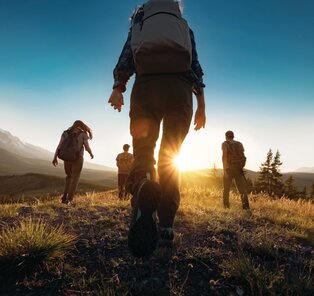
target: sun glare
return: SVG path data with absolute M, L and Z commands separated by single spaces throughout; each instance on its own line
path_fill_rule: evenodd
M 178 169 L 182 171 L 183 170 L 187 170 L 191 169 L 190 164 L 189 166 L 189 161 L 186 159 L 185 159 L 184 155 L 180 154 L 181 155 L 176 156 L 174 160 L 175 165 L 179 168 Z

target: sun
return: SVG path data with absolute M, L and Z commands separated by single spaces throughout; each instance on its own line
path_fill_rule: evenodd
M 174 163 L 176 166 L 180 171 L 184 170 L 188 170 L 191 169 L 190 162 L 188 159 L 188 156 L 184 154 L 178 154 L 174 159 Z

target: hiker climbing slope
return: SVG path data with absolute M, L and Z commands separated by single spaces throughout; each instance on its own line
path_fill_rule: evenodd
M 90 155 L 91 159 L 95 158 L 89 145 L 88 140 L 93 138 L 91 127 L 90 129 L 85 123 L 80 120 L 76 120 L 70 128 L 63 132 L 59 143 L 56 149 L 52 163 L 54 166 L 58 166 L 58 157 L 64 161 L 64 168 L 66 175 L 66 182 L 65 186 L 64 193 L 61 199 L 62 203 L 69 204 L 73 203 L 74 196 L 79 180 L 84 160 L 83 156 L 84 154 L 84 147 Z
M 197 107 L 194 120 L 195 130 L 199 130 L 205 126 L 205 108 L 203 72 L 198 60 L 194 36 L 182 14 L 180 2 L 171 0 L 150 0 L 136 10 L 131 19 L 131 26 L 128 37 L 114 71 L 114 81 L 113 90 L 108 103 L 120 112 L 123 104 L 123 93 L 126 89 L 126 83 L 135 72 L 136 76 L 131 95 L 130 110 L 130 130 L 133 141 L 133 150 L 134 160 L 127 183 L 127 189 L 133 196 L 132 200 L 133 212 L 128 239 L 129 250 L 136 256 L 141 257 L 151 254 L 157 246 L 159 236 L 159 244 L 172 247 L 174 235 L 173 226 L 175 217 L 180 201 L 178 170 L 174 163 L 174 159 L 178 154 L 182 144 L 189 130 L 193 112 L 192 101 L 194 92 L 197 99 Z M 154 151 L 160 130 L 161 122 L 163 122 L 162 136 L 158 159 L 158 168 L 159 182 L 157 183 L 155 167 Z M 157 210 L 159 224 L 158 231 L 155 216 Z

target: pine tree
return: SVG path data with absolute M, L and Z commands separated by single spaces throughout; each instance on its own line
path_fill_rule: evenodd
M 281 197 L 284 193 L 284 184 L 281 178 L 282 178 L 282 174 L 280 172 L 280 167 L 282 164 L 281 160 L 280 159 L 281 156 L 278 150 L 277 150 L 276 154 L 271 165 L 272 185 L 271 183 L 272 193 L 276 196 Z
M 280 160 L 280 154 L 278 150 L 273 158 L 272 149 L 269 149 L 265 162 L 261 164 L 258 180 L 255 183 L 255 188 L 256 192 L 267 192 L 270 196 L 274 196 L 281 197 L 284 192 L 284 185 L 282 179 L 281 180 L 282 175 L 280 172 L 280 166 L 283 164 Z
M 299 194 L 298 194 L 300 198 L 304 199 L 308 199 L 307 192 L 307 188 L 308 187 L 304 186 L 303 191 L 299 192 Z
M 291 174 L 285 182 L 285 195 L 291 199 L 296 198 L 298 197 L 298 193 L 297 188 L 295 185 L 295 180 L 293 176 Z
M 273 154 L 271 149 L 270 148 L 267 154 L 266 160 L 263 164 L 262 162 L 259 173 L 259 176 L 255 184 L 255 188 L 257 192 L 265 192 L 271 194 L 272 173 L 272 168 L 271 163 L 272 165 Z
M 253 182 L 250 178 L 247 177 L 246 179 L 247 185 L 247 192 L 250 193 L 254 191 L 254 187 Z
M 313 201 L 314 199 L 314 180 L 311 186 L 311 192 L 310 197 Z

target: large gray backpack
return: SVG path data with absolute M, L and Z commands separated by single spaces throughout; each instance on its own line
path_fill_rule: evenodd
M 132 31 L 131 46 L 136 70 L 138 74 L 176 73 L 185 72 L 191 68 L 192 54 L 192 48 L 189 27 L 186 20 L 182 18 L 178 3 L 172 0 L 150 0 L 143 6 L 143 17 L 140 22 L 133 24 Z

